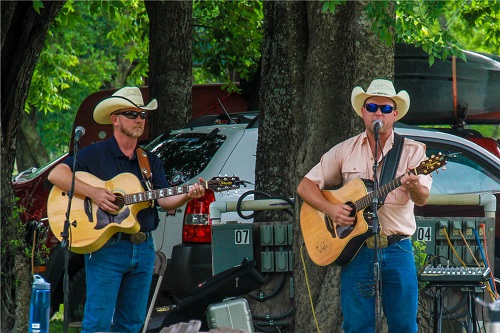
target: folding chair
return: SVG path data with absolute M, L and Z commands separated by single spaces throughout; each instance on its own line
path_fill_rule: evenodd
M 167 263 L 167 259 L 164 253 L 159 250 L 156 252 L 154 268 L 153 275 L 158 275 L 158 278 L 154 293 L 152 297 L 148 311 L 143 328 L 142 333 L 146 333 L 151 317 L 155 304 L 156 300 L 161 284 L 166 269 Z

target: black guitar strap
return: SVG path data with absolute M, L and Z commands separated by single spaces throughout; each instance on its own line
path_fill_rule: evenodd
M 386 156 L 382 167 L 380 181 L 380 187 L 387 183 L 391 181 L 395 178 L 397 169 L 400 159 L 404 141 L 404 137 L 394 132 L 394 142 L 393 146 L 389 152 Z M 379 199 L 379 203 L 381 206 L 384 202 L 387 194 Z

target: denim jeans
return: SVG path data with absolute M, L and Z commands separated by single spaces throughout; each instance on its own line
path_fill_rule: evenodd
M 381 285 L 382 307 L 387 320 L 390 333 L 417 333 L 418 285 L 416 269 L 411 241 L 407 239 L 391 245 L 386 248 L 379 250 L 379 263 L 381 275 Z M 373 267 L 374 251 L 363 245 L 355 258 L 341 269 L 341 305 L 344 318 L 343 328 L 345 333 L 373 333 L 375 329 L 375 318 L 374 275 Z
M 112 238 L 100 250 L 85 255 L 86 278 L 87 288 L 86 292 L 87 298 L 82 325 L 82 333 L 99 332 L 140 332 L 145 319 L 149 292 L 154 266 L 155 255 L 153 239 L 149 238 L 147 242 L 137 245 L 125 240 L 119 240 Z

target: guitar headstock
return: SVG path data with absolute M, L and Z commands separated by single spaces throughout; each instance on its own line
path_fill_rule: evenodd
M 428 159 L 424 161 L 423 160 L 419 166 L 415 168 L 415 173 L 418 174 L 422 174 L 426 175 L 443 167 L 447 162 L 448 156 L 441 153 L 440 154 L 439 152 L 437 156 L 433 155 Z
M 218 177 L 214 177 L 208 181 L 207 182 L 207 187 L 212 190 L 216 192 L 219 192 L 227 190 L 236 189 L 240 188 L 241 185 L 246 186 L 247 181 L 242 180 L 241 181 L 239 177 L 233 176 L 216 176 Z

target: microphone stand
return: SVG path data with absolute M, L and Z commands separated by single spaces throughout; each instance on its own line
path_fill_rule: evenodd
M 373 271 L 374 275 L 375 307 L 375 332 L 380 332 L 381 324 L 381 297 L 380 282 L 381 284 L 380 275 L 380 266 L 378 252 L 379 247 L 380 227 L 378 217 L 378 205 L 379 201 L 378 197 L 379 181 L 377 173 L 378 165 L 379 130 L 378 126 L 374 125 L 374 132 L 375 143 L 374 156 L 374 163 L 373 167 L 374 181 L 372 208 L 372 229 L 374 240 L 374 264 Z
M 63 230 L 61 233 L 62 242 L 61 240 L 61 247 L 64 252 L 64 271 L 63 284 L 64 304 L 63 327 L 63 332 L 68 333 L 69 317 L 69 274 L 68 270 L 69 262 L 69 232 L 70 226 L 76 226 L 76 220 L 72 222 L 69 221 L 72 201 L 74 193 L 75 185 L 75 174 L 76 168 L 77 154 L 79 147 L 79 139 L 75 135 L 74 142 L 73 169 L 73 173 L 71 183 L 71 187 L 68 193 L 68 204 L 66 214 L 65 213 L 66 218 L 64 224 Z

